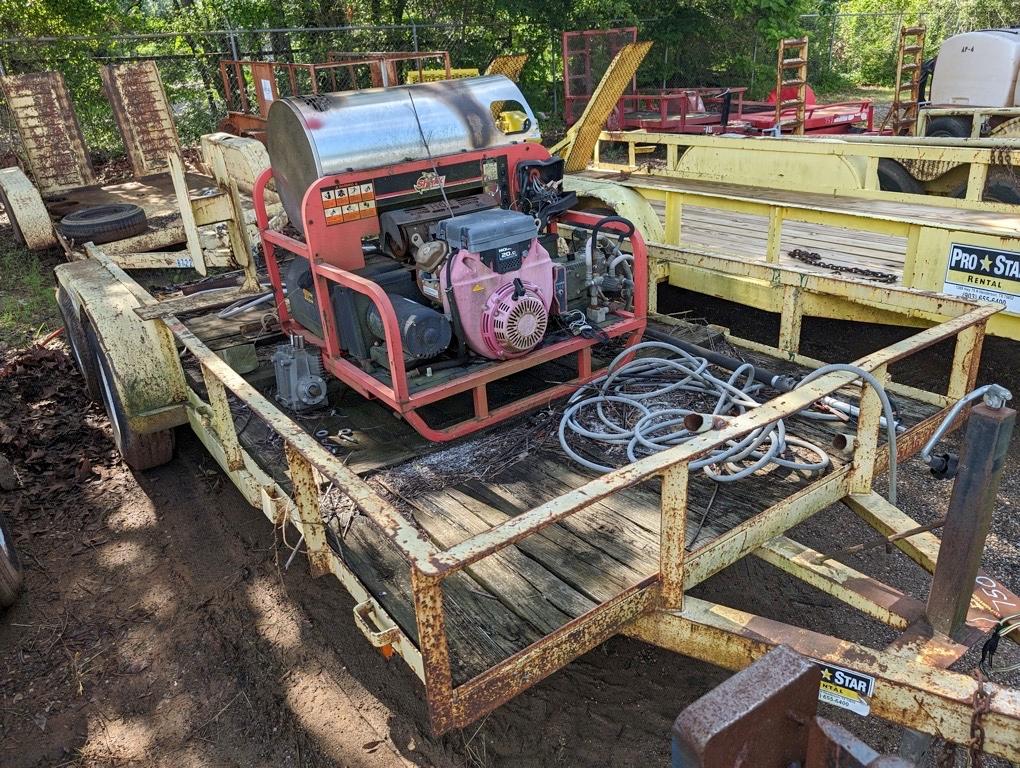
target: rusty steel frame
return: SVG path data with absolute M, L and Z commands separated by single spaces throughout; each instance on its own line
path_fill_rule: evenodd
M 605 30 L 564 31 L 561 36 L 561 57 L 563 69 L 565 122 L 569 126 L 583 113 L 589 100 L 593 98 L 598 81 L 604 78 L 605 73 L 597 74 L 593 73 L 591 64 L 592 40 L 608 40 L 605 51 L 610 59 L 614 58 L 626 45 L 638 43 L 638 33 L 637 26 Z M 572 74 L 570 70 L 573 63 L 579 56 L 582 60 L 582 72 Z M 636 67 L 635 71 L 630 73 L 628 78 L 632 92 L 637 90 Z M 579 38 L 583 43 L 583 47 L 573 51 L 571 42 Z M 575 88 L 572 84 L 578 78 L 585 84 L 579 89 Z
M 279 97 L 277 77 L 283 75 L 290 87 L 291 95 L 299 95 L 298 74 L 302 73 L 308 77 L 311 95 L 319 93 L 317 74 L 324 72 L 330 75 L 332 91 L 336 91 L 336 70 L 347 70 L 354 81 L 354 67 L 369 66 L 373 82 L 377 77 L 380 61 L 370 58 L 349 60 L 312 63 L 297 63 L 282 61 L 235 60 L 224 59 L 219 61 L 220 76 L 229 117 L 237 115 L 259 119 L 264 122 L 267 117 L 270 104 Z M 273 78 L 270 82 L 272 97 L 267 99 L 259 89 L 258 74 L 261 69 Z M 252 104 L 247 91 L 249 85 L 255 89 L 256 104 Z M 232 109 L 236 102 L 240 104 L 241 110 Z M 233 72 L 234 80 L 229 76 Z
M 672 730 L 672 768 L 733 768 L 738 765 L 758 768 L 788 768 L 793 765 L 808 768 L 918 768 L 915 764 L 890 756 L 881 756 L 841 726 L 817 715 L 819 686 L 824 678 L 819 664 L 780 645 L 685 708 L 675 720 Z
M 924 658 L 906 656 L 893 650 L 876 650 L 805 629 L 792 626 L 688 596 L 683 611 L 660 610 L 645 615 L 625 629 L 625 634 L 661 647 L 732 670 L 744 668 L 781 643 L 810 658 L 850 668 L 876 678 L 875 689 L 870 702 L 873 714 L 911 728 L 933 734 L 956 744 L 969 744 L 972 739 L 971 726 L 975 713 L 975 694 L 981 691 L 988 696 L 988 711 L 980 715 L 985 752 L 1016 761 L 1020 752 L 1020 742 L 1017 738 L 1020 691 L 940 668 Z
M 334 573 L 358 601 L 355 622 L 373 644 L 400 655 L 423 680 L 434 730 L 439 733 L 469 724 L 615 634 L 629 634 L 732 669 L 744 665 L 769 647 L 772 640 L 753 631 L 713 625 L 712 610 L 729 611 L 685 596 L 686 590 L 752 552 L 896 628 L 911 628 L 923 614 L 918 601 L 834 561 L 816 564 L 814 552 L 784 537 L 788 529 L 841 499 L 882 532 L 917 525 L 870 490 L 873 476 L 887 467 L 885 453 L 877 449 L 880 405 L 867 388 L 863 392 L 857 455 L 848 463 L 688 554 L 682 547 L 690 462 L 724 441 L 794 413 L 820 397 L 851 385 L 853 373 L 834 373 L 776 399 L 688 443 L 628 465 L 444 550 L 438 547 L 398 511 L 218 357 L 174 315 L 158 315 L 158 304 L 146 308 L 144 316 L 163 322 L 181 344 L 200 361 L 209 394 L 207 402 L 191 391 L 188 408 L 190 424 L 248 499 L 278 525 L 287 519 L 304 533 L 313 574 Z M 663 480 L 660 570 L 467 682 L 454 685 L 443 603 L 443 579 L 618 492 L 657 477 Z M 882 716 L 962 742 L 968 731 L 973 680 L 941 669 L 951 652 L 944 644 L 929 644 L 914 662 L 888 651 L 874 651 L 831 637 L 752 617 L 752 628 L 762 623 L 781 638 L 802 638 L 798 651 L 839 662 L 874 673 L 881 681 L 874 707 Z M 394 545 L 410 568 L 419 643 L 408 637 L 326 544 L 322 534 L 321 489 L 327 483 L 341 490 Z M 856 362 L 882 379 L 890 366 L 944 339 L 956 339 L 951 388 L 957 392 L 970 385 L 976 374 L 984 325 L 998 308 L 889 288 L 890 302 L 902 298 L 908 310 L 957 315 Z M 237 442 L 226 393 L 234 395 L 282 437 L 295 488 L 289 497 Z M 996 689 L 986 731 L 990 731 L 989 751 L 1017 758 L 1019 748 L 998 737 L 996 728 L 1015 728 L 1020 720 L 1020 693 Z M 898 445 L 901 460 L 915 454 L 939 424 L 944 410 L 903 433 Z M 934 569 L 939 539 L 928 533 L 895 542 L 897 546 Z M 1003 604 L 987 600 L 972 608 L 967 625 L 986 628 L 1003 613 Z M 938 718 L 929 721 L 901 706 L 912 695 L 934 706 Z M 807 282 L 804 291 L 819 290 L 820 285 Z
M 874 390 L 862 385 L 854 459 L 687 554 L 683 547 L 690 463 L 726 442 L 807 407 L 811 402 L 854 385 L 854 373 L 836 371 L 774 399 L 689 442 L 629 464 L 445 549 L 437 546 L 403 514 L 206 346 L 176 315 L 199 308 L 201 296 L 160 304 L 98 250 L 89 254 L 142 301 L 135 314 L 170 335 L 199 362 L 205 382 L 206 399 L 189 388 L 185 405 L 188 423 L 244 496 L 276 525 L 292 524 L 303 533 L 312 574 L 333 573 L 358 602 L 353 619 L 372 644 L 401 656 L 424 683 L 433 729 L 438 733 L 469 724 L 615 634 L 629 634 L 732 669 L 743 666 L 776 642 L 797 641 L 796 650 L 874 674 L 879 680 L 874 705 L 878 715 L 964 744 L 968 738 L 975 681 L 944 670 L 967 646 L 916 633 L 923 616 L 917 601 L 832 560 L 819 563 L 816 553 L 785 537 L 792 527 L 840 500 L 882 534 L 909 530 L 918 524 L 872 491 L 872 480 L 887 467 L 887 455 L 879 449 L 880 405 Z M 662 481 L 659 570 L 466 682 L 454 684 L 443 601 L 444 579 L 619 492 L 656 478 Z M 765 269 L 776 289 L 798 291 L 796 299 L 860 289 L 895 311 L 938 323 L 855 362 L 884 381 L 891 366 L 943 340 L 956 339 L 947 395 L 929 393 L 927 401 L 944 409 L 904 432 L 897 441 L 900 460 L 915 454 L 938 427 L 948 407 L 974 385 L 987 322 L 1000 308 L 908 289 L 867 286 L 772 265 L 746 265 L 749 270 Z M 755 554 L 871 616 L 906 631 L 898 648 L 876 651 L 835 638 L 694 600 L 686 591 L 749 554 Z M 322 488 L 327 484 L 347 495 L 368 522 L 392 543 L 410 569 L 418 641 L 408 636 L 327 544 L 321 514 Z M 232 395 L 281 438 L 293 486 L 289 493 L 241 446 L 229 406 Z M 1003 736 L 1020 725 L 1020 692 L 995 687 L 984 724 L 989 752 L 1020 760 L 1020 745 Z M 990 576 L 980 574 L 967 620 L 971 641 L 1019 600 Z M 931 571 L 937 561 L 940 541 L 932 533 L 897 539 L 895 546 Z M 812 366 L 813 362 L 791 351 L 767 350 Z M 935 714 L 914 712 L 907 704 L 917 698 Z
M 329 78 L 329 93 L 355 89 L 338 88 L 337 70 L 346 70 L 353 84 L 357 81 L 355 69 L 366 67 L 372 88 L 397 84 L 396 64 L 405 61 L 415 61 L 419 72 L 423 71 L 423 61 L 437 59 L 445 70 L 448 80 L 451 75 L 450 55 L 447 51 L 399 52 L 371 52 L 363 53 L 330 51 L 326 62 L 300 63 L 281 61 L 243 60 L 224 59 L 219 62 L 220 77 L 228 116 L 220 123 L 223 128 L 230 128 L 239 135 L 250 135 L 260 139 L 264 131 L 271 103 L 281 97 L 278 78 L 283 78 L 289 87 L 289 96 L 304 95 L 305 89 L 299 78 L 299 72 L 308 80 L 308 94 L 320 93 L 318 77 L 325 72 Z M 268 95 L 261 89 L 263 81 L 270 86 Z M 249 86 L 254 92 L 254 104 L 248 93 Z

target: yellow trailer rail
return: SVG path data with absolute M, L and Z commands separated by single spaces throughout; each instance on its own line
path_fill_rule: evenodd
M 745 667 L 775 643 L 786 643 L 814 659 L 857 671 L 875 682 L 869 703 L 874 714 L 961 745 L 971 743 L 973 721 L 981 722 L 984 751 L 1013 760 L 1020 760 L 1020 692 L 944 669 L 1020 601 L 990 575 L 963 589 L 962 600 L 970 603 L 962 645 L 928 630 L 923 603 L 800 544 L 787 534 L 795 526 L 838 501 L 885 535 L 918 525 L 873 490 L 874 477 L 887 468 L 888 456 L 880 446 L 881 406 L 877 392 L 851 372 L 830 372 L 684 444 L 591 479 L 503 520 L 442 542 L 418 525 L 386 494 L 352 470 L 212 350 L 186 318 L 236 299 L 237 291 L 157 300 L 100 249 L 89 249 L 90 259 L 57 267 L 58 281 L 74 305 L 71 324 L 87 327 L 91 354 L 101 363 L 117 429 L 127 435 L 188 424 L 248 501 L 277 525 L 291 524 L 301 533 L 313 575 L 332 573 L 357 601 L 352 619 L 375 646 L 401 656 L 422 681 L 435 732 L 466 726 L 612 636 L 623 633 L 732 669 Z M 649 481 L 659 485 L 652 562 L 642 578 L 608 591 L 559 625 L 500 659 L 465 676 L 456 672 L 451 591 L 458 579 L 484 577 L 535 541 L 597 509 L 599 515 Z M 935 324 L 854 363 L 900 393 L 933 407 L 898 437 L 897 456 L 901 461 L 916 453 L 944 420 L 947 408 L 974 386 L 986 326 L 999 307 L 897 287 L 883 287 L 879 296 L 862 280 L 841 280 L 773 264 L 743 266 L 749 275 L 803 301 L 860 293 L 894 312 Z M 700 512 L 689 504 L 693 479 L 690 464 L 716 447 L 802 409 L 822 397 L 849 390 L 860 397 L 854 457 L 688 552 L 688 518 Z M 750 554 L 761 557 L 869 615 L 914 637 L 910 655 L 896 648 L 875 649 L 687 596 L 688 589 Z M 390 607 L 391 580 L 371 588 L 367 570 L 339 556 L 329 544 L 322 500 L 330 492 L 339 492 L 408 570 L 411 623 L 401 622 Z M 946 393 L 926 393 L 892 383 L 890 367 L 946 339 L 955 344 Z M 239 406 L 264 423 L 282 446 L 287 479 L 243 444 L 233 409 Z M 896 540 L 895 544 L 929 570 L 940 571 L 938 538 L 926 533 Z M 790 301 L 794 314 L 785 321 L 786 350 L 763 350 L 782 358 L 797 346 L 796 300 Z M 655 257 L 669 266 L 687 257 L 676 247 L 657 245 Z M 199 365 L 201 385 L 187 382 L 181 359 Z M 721 273 L 733 266 L 711 258 L 701 266 Z M 814 361 L 796 358 L 809 369 Z
M 736 137 L 657 133 L 641 131 L 601 132 L 595 147 L 592 167 L 646 172 L 692 180 L 725 181 L 769 188 L 913 203 L 959 209 L 1010 212 L 1015 210 L 1015 203 L 988 198 L 987 182 L 995 171 L 1004 171 L 1012 176 L 1020 162 L 1015 138 L 964 139 L 875 136 L 847 134 L 832 138 L 786 136 L 780 137 Z M 904 167 L 923 185 L 913 193 L 880 188 L 879 167 L 888 167 L 888 161 Z M 624 151 L 618 160 L 606 153 L 612 144 L 621 144 Z M 653 163 L 648 154 L 659 149 L 662 157 Z
M 775 312 L 788 305 L 791 323 L 808 316 L 919 326 L 929 322 L 921 315 L 886 310 L 881 298 L 884 283 L 1000 304 L 1004 311 L 989 322 L 989 333 L 1020 340 L 1020 208 L 1000 203 L 884 192 L 875 188 L 874 163 L 883 158 L 932 157 L 930 148 L 912 145 L 785 139 L 736 139 L 628 133 L 603 133 L 599 142 L 625 146 L 630 161 L 609 163 L 602 148 L 589 169 L 568 178 L 567 185 L 595 207 L 607 206 L 632 219 L 648 221 L 649 240 L 681 248 L 666 261 L 654 261 L 650 273 L 679 287 Z M 834 288 L 823 296 L 803 297 L 775 291 L 772 283 L 750 274 L 742 264 L 795 266 L 821 274 L 859 275 L 869 272 L 883 283 L 872 283 L 872 290 Z M 1014 154 L 1003 149 L 947 147 L 936 149 L 941 162 L 970 162 L 969 179 L 982 184 L 989 168 L 1013 160 Z M 663 150 L 665 163 L 639 165 L 637 148 L 650 145 Z M 722 256 L 719 269 L 704 269 L 703 260 Z M 782 345 L 787 352 L 797 352 L 787 342 Z

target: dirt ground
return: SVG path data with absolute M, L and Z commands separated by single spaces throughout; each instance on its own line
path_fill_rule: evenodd
M 371 648 L 351 621 L 352 601 L 331 578 L 313 580 L 301 555 L 284 571 L 290 549 L 278 531 L 244 501 L 189 431 L 178 430 L 178 457 L 167 466 L 143 473 L 131 473 L 115 456 L 103 410 L 87 400 L 62 341 L 43 349 L 7 350 L 0 360 L 0 450 L 15 462 L 25 488 L 0 496 L 26 567 L 26 589 L 19 602 L 0 617 L 0 767 L 19 768 L 42 766 L 345 766 L 370 768 L 395 765 L 481 768 L 511 766 L 651 766 L 668 764 L 670 725 L 680 710 L 728 676 L 714 668 L 619 637 L 609 641 L 469 728 L 437 739 L 429 734 L 421 684 L 399 659 L 387 662 Z M 696 595 L 880 647 L 892 632 L 750 557 L 699 587 Z M 1015 439 L 984 564 L 1020 592 L 1019 441 Z M 924 523 L 940 516 L 948 497 L 948 486 L 934 482 L 916 459 L 905 466 L 899 487 L 902 507 Z M 843 509 L 832 509 L 797 529 L 794 537 L 815 545 L 867 539 L 867 529 Z M 878 549 L 852 558 L 852 564 L 924 596 L 927 577 L 903 558 Z M 1013 344 L 990 343 L 985 371 L 1018 391 L 1018 357 Z M 894 749 L 899 733 L 885 724 L 825 709 L 879 749 Z M 809 342 L 850 360 L 859 336 L 808 324 Z M 1004 649 L 1004 661 L 1017 660 L 1015 649 Z M 969 656 L 958 667 L 968 672 L 975 663 Z M 868 334 L 868 343 L 880 346 L 883 336 Z

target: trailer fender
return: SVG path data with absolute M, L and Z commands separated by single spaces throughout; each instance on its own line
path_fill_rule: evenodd
M 0 199 L 11 223 L 16 239 L 32 251 L 55 247 L 57 243 L 52 223 L 39 191 L 19 167 L 0 169 Z
M 594 180 L 567 174 L 564 178 L 564 190 L 577 192 L 580 209 L 588 209 L 604 207 L 632 222 L 646 242 L 664 242 L 664 232 L 663 225 L 655 211 L 647 200 L 634 190 L 609 182 Z
M 134 310 L 144 304 L 145 293 L 135 282 L 107 258 L 105 262 L 91 259 L 61 264 L 55 268 L 56 278 L 75 314 L 101 349 L 96 350 L 107 362 L 113 385 L 126 416 L 129 428 L 140 434 L 149 434 L 187 423 L 187 387 L 173 336 L 159 320 L 141 320 Z
M 201 147 L 203 160 L 217 180 L 223 182 L 231 178 L 242 192 L 250 194 L 259 175 L 270 166 L 268 154 L 264 144 L 255 139 L 219 132 L 201 136 Z

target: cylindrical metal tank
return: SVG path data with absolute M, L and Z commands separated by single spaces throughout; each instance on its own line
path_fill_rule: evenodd
M 350 92 L 291 97 L 275 101 L 269 111 L 266 142 L 277 190 L 292 225 L 303 231 L 300 203 L 309 186 L 324 175 L 391 166 L 398 163 L 502 146 L 525 140 L 541 140 L 535 115 L 517 86 L 503 75 L 488 76 Z M 528 117 L 524 131 L 507 135 L 497 127 L 494 111 L 522 109 Z

